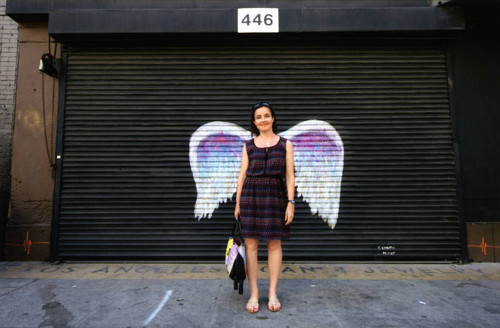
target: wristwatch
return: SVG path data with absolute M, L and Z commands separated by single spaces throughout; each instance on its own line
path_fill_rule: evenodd
M 293 200 L 288 200 L 288 202 L 293 203 L 291 204 L 295 205 L 295 201 Z

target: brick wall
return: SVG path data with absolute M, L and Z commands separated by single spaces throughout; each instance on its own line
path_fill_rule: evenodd
M 7 220 L 10 189 L 11 155 L 15 97 L 18 45 L 18 24 L 5 15 L 6 0 L 0 0 L 0 105 L 0 260 L 4 260 L 5 228 Z

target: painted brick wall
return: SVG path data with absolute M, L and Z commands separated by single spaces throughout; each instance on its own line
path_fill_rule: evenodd
M 9 17 L 5 15 L 6 0 L 0 0 L 0 105 L 0 260 L 4 260 L 5 228 L 7 220 L 10 189 L 11 155 L 14 112 L 16 84 L 17 61 L 18 45 L 18 24 Z

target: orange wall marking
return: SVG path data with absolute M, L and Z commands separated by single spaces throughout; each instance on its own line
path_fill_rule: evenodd
M 500 248 L 500 246 L 491 246 L 486 243 L 484 239 L 484 237 L 482 237 L 482 241 L 480 245 L 468 245 L 468 247 L 476 247 L 481 248 L 481 252 L 486 256 L 487 254 L 487 248 Z
M 31 246 L 37 244 L 49 244 L 49 242 L 32 242 L 29 238 L 29 232 L 27 232 L 26 235 L 26 237 L 22 244 L 7 243 L 8 246 L 13 246 L 24 247 L 24 250 L 29 256 L 30 252 Z

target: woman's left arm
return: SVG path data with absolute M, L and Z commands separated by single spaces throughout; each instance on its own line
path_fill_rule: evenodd
M 295 183 L 294 166 L 293 144 L 287 139 L 286 148 L 286 182 L 287 188 L 288 200 L 294 200 Z M 288 201 L 285 214 L 285 224 L 288 225 L 293 221 L 295 205 Z

